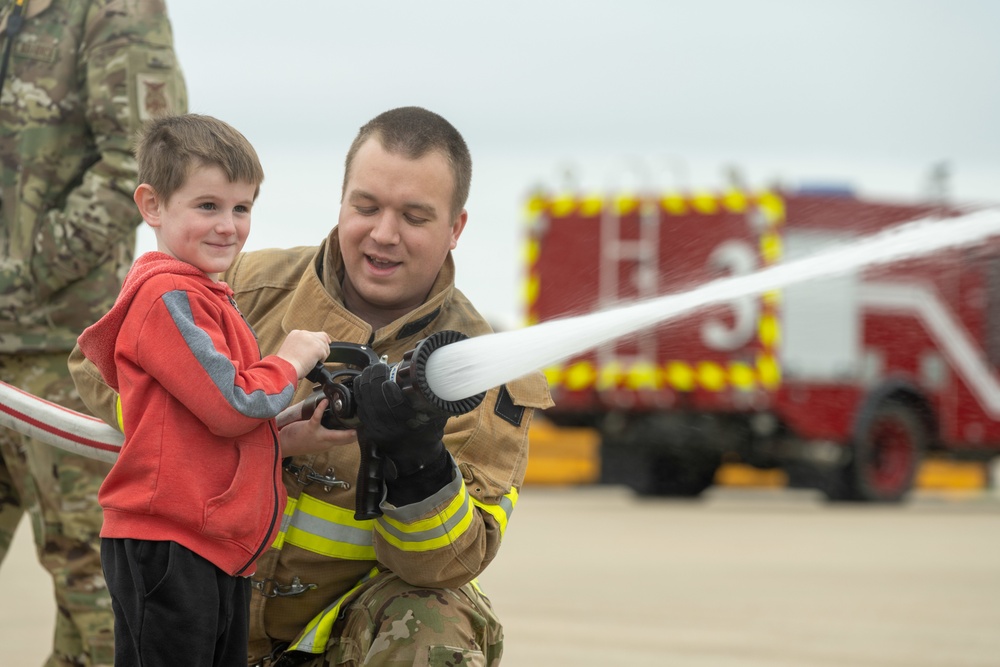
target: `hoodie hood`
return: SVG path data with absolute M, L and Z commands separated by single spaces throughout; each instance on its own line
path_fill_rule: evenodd
M 80 348 L 84 355 L 95 364 L 107 384 L 115 390 L 119 390 L 117 373 L 114 356 L 117 338 L 129 309 L 140 288 L 150 279 L 161 274 L 188 275 L 202 278 L 206 287 L 230 296 L 232 292 L 227 284 L 213 282 L 204 272 L 192 265 L 164 253 L 154 251 L 143 254 L 134 263 L 126 277 L 121 290 L 112 309 L 98 321 L 83 331 L 78 340 Z

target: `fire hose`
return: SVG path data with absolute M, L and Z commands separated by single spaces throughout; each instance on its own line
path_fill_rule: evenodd
M 115 462 L 123 441 L 123 434 L 98 419 L 63 407 L 0 381 L 0 425 L 64 450 L 103 461 Z M 326 362 L 319 362 L 306 378 L 316 384 L 311 396 L 287 409 L 276 417 L 279 427 L 296 420 L 310 418 L 321 400 L 328 399 L 321 423 L 330 429 L 354 429 L 360 425 L 352 383 L 365 367 L 383 361 L 369 347 L 350 343 L 333 342 Z M 467 338 L 463 333 L 442 330 L 422 340 L 397 363 L 390 367 L 389 379 L 398 384 L 423 422 L 433 416 L 457 416 L 473 410 L 484 398 L 485 392 L 459 400 L 444 400 L 437 396 L 428 384 L 425 371 L 428 357 L 439 347 Z M 356 488 L 356 518 L 360 520 L 381 516 L 379 505 L 384 492 L 384 460 L 373 443 L 361 443 L 361 457 Z M 343 366 L 336 370 L 327 369 L 325 363 L 334 363 Z
M 97 418 L 66 408 L 24 391 L 0 380 L 0 425 L 45 443 L 73 453 L 112 463 L 117 459 L 123 440 L 123 434 Z

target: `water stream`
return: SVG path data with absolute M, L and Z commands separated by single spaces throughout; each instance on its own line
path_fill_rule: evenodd
M 971 245 L 1000 234 L 1000 210 L 990 209 L 943 220 L 927 218 L 907 223 L 879 233 L 850 240 L 806 257 L 774 265 L 749 274 L 721 278 L 689 290 L 589 314 L 549 321 L 530 327 L 459 341 L 435 350 L 426 361 L 427 382 L 432 391 L 444 400 L 459 400 L 568 359 L 585 351 L 626 335 L 709 306 L 811 280 L 852 272 L 863 268 L 928 254 L 946 248 Z

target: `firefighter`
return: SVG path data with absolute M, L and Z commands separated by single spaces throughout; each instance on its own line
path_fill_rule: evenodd
M 0 379 L 72 410 L 83 410 L 65 363 L 78 335 L 111 307 L 133 258 L 136 228 L 141 222 L 131 197 L 138 177 L 130 149 L 133 134 L 144 120 L 156 114 L 186 110 L 186 90 L 173 48 L 171 26 L 162 0 L 138 0 L 126 3 L 103 0 L 0 0 L 0 281 Z M 52 577 L 57 609 L 50 666 L 111 665 L 113 658 L 113 621 L 99 557 L 99 533 L 103 519 L 96 492 L 109 466 L 0 428 L 0 561 L 4 557 L 23 514 L 29 513 L 39 561 Z
M 354 432 L 322 428 L 322 403 L 308 421 L 293 422 L 280 431 L 288 505 L 279 537 L 260 561 L 252 581 L 250 660 L 252 665 L 300 665 L 499 664 L 503 641 L 501 625 L 476 579 L 497 554 L 525 473 L 528 430 L 534 410 L 552 404 L 544 377 L 538 372 L 489 391 L 479 407 L 463 415 L 413 428 L 403 422 L 386 383 L 386 364 L 370 366 L 355 382 L 355 390 L 372 400 L 362 409 L 358 436 L 375 441 L 392 465 L 379 519 L 355 519 L 355 483 L 360 458 Z M 319 247 L 244 252 L 222 278 L 234 289 L 236 301 L 259 338 L 263 354 L 269 353 L 291 328 L 326 331 L 333 340 L 367 344 L 391 364 L 435 331 L 454 330 L 470 336 L 490 333 L 490 327 L 456 286 L 453 251 L 466 225 L 471 159 L 463 138 L 447 120 L 423 108 L 403 107 L 380 114 L 362 127 L 347 153 L 338 224 Z M 78 387 L 90 407 L 114 425 L 115 398 L 76 349 L 70 363 Z M 312 394 L 311 385 L 300 386 L 297 400 Z

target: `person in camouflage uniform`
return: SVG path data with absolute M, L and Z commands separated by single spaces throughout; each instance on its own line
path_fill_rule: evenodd
M 251 664 L 269 667 L 379 665 L 496 667 L 503 653 L 503 627 L 476 580 L 497 554 L 526 472 L 529 427 L 535 410 L 553 404 L 543 374 L 536 372 L 488 391 L 478 407 L 462 415 L 412 428 L 386 379 L 387 363 L 371 365 L 353 382 L 361 422 L 356 435 L 378 445 L 389 469 L 379 518 L 356 518 L 354 487 L 360 458 L 354 432 L 323 429 L 321 411 L 283 427 L 280 433 L 288 501 L 279 536 L 258 562 L 253 580 L 249 655 Z M 393 364 L 434 332 L 450 330 L 473 336 L 490 333 L 490 326 L 455 285 L 454 249 L 466 224 L 471 161 L 464 139 L 449 122 L 424 108 L 408 107 L 386 111 L 362 127 L 347 155 L 339 223 L 320 246 L 243 253 L 223 276 L 267 355 L 292 327 L 327 332 L 332 340 L 365 344 Z M 116 424 L 116 398 L 77 347 L 69 357 L 75 382 L 87 404 L 108 423 Z M 312 383 L 302 383 L 295 397 L 302 399 L 313 393 Z
M 74 410 L 85 411 L 68 373 L 66 358 L 78 335 L 111 307 L 133 258 L 138 217 L 132 197 L 138 179 L 130 144 L 142 121 L 156 114 L 186 110 L 186 90 L 173 48 L 171 27 L 162 0 L 0 0 L 0 52 L 5 60 L 0 103 L 0 380 Z M 110 665 L 113 659 L 113 618 L 98 558 L 101 512 L 95 495 L 110 466 L 33 441 L 0 428 L 0 561 L 5 555 L 24 512 L 29 512 L 39 560 L 53 578 L 57 609 L 51 666 Z

